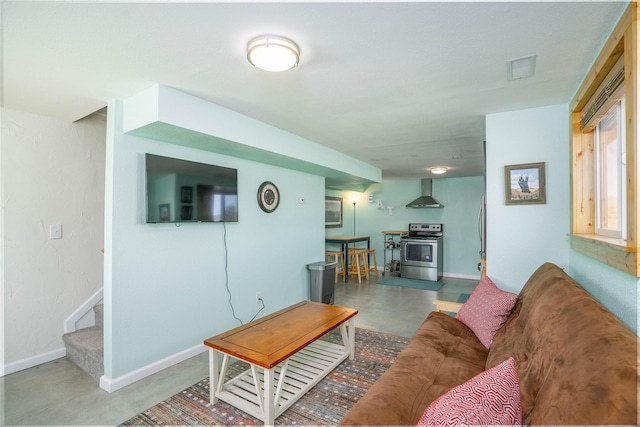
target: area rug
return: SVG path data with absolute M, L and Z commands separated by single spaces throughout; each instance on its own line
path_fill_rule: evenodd
M 444 282 L 439 281 L 439 282 L 411 279 L 393 276 L 391 276 L 377 282 L 378 284 L 392 286 L 397 286 L 418 289 L 434 291 L 438 291 L 444 286 Z
M 353 361 L 348 359 L 342 363 L 291 407 L 275 420 L 275 425 L 291 426 L 296 425 L 335 426 L 378 378 L 389 368 L 399 353 L 410 342 L 408 338 L 356 328 L 356 355 Z M 124 422 L 119 426 L 155 426 L 180 425 L 184 426 L 241 425 L 263 425 L 263 422 L 221 401 L 212 406 L 209 402 L 209 377 Z M 339 331 L 335 330 L 326 335 L 323 339 L 333 342 L 341 342 Z M 236 363 L 228 376 L 236 375 L 247 367 L 241 363 Z
M 465 293 L 461 293 L 457 300 L 458 303 L 463 303 L 467 302 L 467 301 L 470 296 L 470 294 Z

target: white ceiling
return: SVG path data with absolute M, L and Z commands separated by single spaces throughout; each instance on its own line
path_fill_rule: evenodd
M 384 180 L 426 178 L 430 166 L 448 166 L 451 176 L 483 175 L 484 116 L 488 114 L 569 102 L 628 2 L 526 2 L 290 3 L 181 3 L 26 2 L 2 1 L 3 107 L 74 121 L 104 107 L 109 99 L 124 99 L 158 82 L 278 127 L 383 169 Z M 260 34 L 276 34 L 292 38 L 301 48 L 300 66 L 286 73 L 274 74 L 255 69 L 246 61 L 246 43 Z M 507 82 L 507 60 L 536 54 L 535 77 Z

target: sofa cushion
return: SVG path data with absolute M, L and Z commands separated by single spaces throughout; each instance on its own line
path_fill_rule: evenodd
M 484 370 L 488 351 L 478 340 L 470 329 L 458 320 L 444 313 L 432 312 L 421 325 L 406 348 L 400 353 L 392 365 L 371 387 L 367 392 L 352 408 L 341 422 L 341 425 L 416 425 L 428 405 L 434 400 L 456 386 L 463 383 Z
M 495 366 L 509 357 L 514 357 L 520 378 L 524 424 L 552 425 L 637 425 L 637 336 L 579 285 L 554 264 L 544 264 L 531 277 L 521 291 L 510 318 L 494 338 L 487 361 L 487 369 Z M 618 282 L 610 286 L 621 286 Z
M 463 384 L 454 388 L 430 404 L 417 425 L 423 427 L 457 426 L 462 425 L 487 425 L 520 426 L 522 416 L 518 373 L 516 371 L 514 359 L 510 358 L 497 366 L 481 373 Z
M 479 283 L 456 315 L 456 318 L 461 321 L 471 329 L 486 348 L 490 348 L 494 336 L 506 321 L 517 299 L 517 295 L 513 293 L 504 291 L 498 288 L 489 277 L 485 276 Z

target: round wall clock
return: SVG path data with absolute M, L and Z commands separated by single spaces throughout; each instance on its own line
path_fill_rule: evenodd
M 264 181 L 260 186 L 258 190 L 257 197 L 258 203 L 261 209 L 265 212 L 270 213 L 274 211 L 278 206 L 280 198 L 279 191 L 275 184 L 268 181 Z

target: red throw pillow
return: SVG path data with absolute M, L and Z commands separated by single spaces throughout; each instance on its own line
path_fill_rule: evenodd
M 519 379 L 513 357 L 493 368 L 481 373 L 463 384 L 454 388 L 431 403 L 416 426 L 422 427 L 461 426 L 478 426 L 482 425 L 505 426 L 521 426 L 522 418 L 522 412 Z
M 492 281 L 489 277 L 485 276 L 476 287 L 470 296 L 467 302 L 465 302 L 456 315 L 456 318 L 461 321 L 471 329 L 486 348 L 490 347 L 494 336 L 506 321 L 514 306 L 517 298 L 516 294 L 500 290 Z

